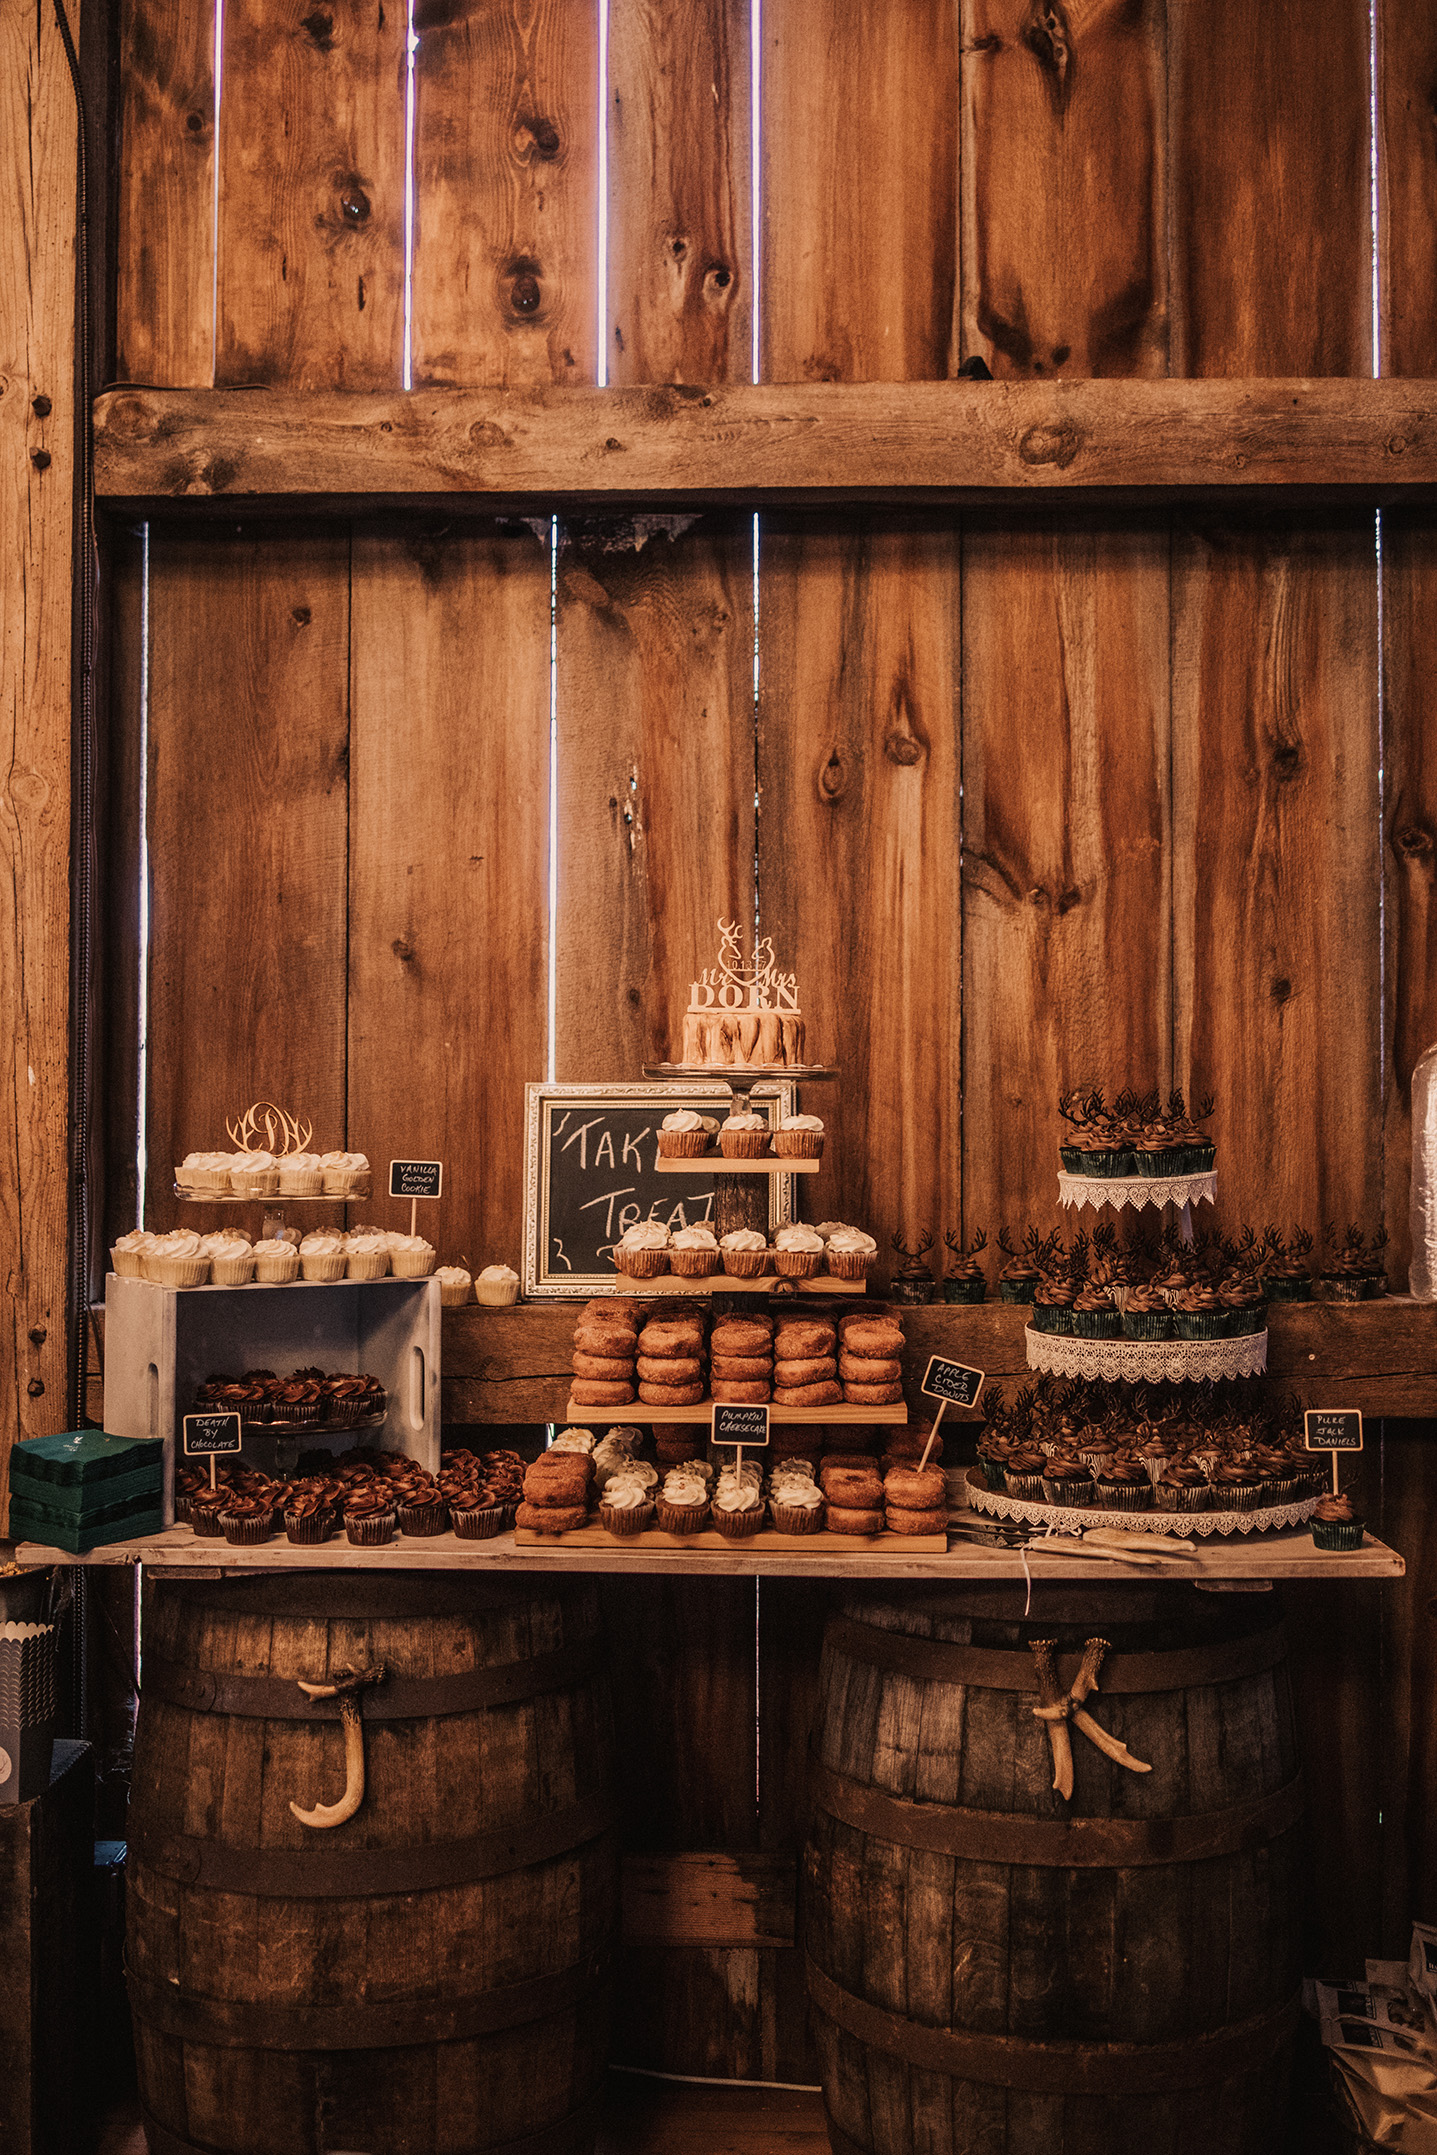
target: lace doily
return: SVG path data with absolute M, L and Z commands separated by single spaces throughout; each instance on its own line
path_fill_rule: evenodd
M 1266 1366 L 1268 1334 L 1266 1330 L 1236 1338 L 1161 1341 L 1099 1340 L 1040 1332 L 1025 1326 L 1027 1364 L 1031 1369 L 1060 1376 L 1099 1380 L 1123 1379 L 1133 1382 L 1233 1379 L 1262 1373 Z
M 969 1505 L 974 1511 L 1068 1534 L 1096 1527 L 1117 1527 L 1165 1535 L 1208 1537 L 1269 1531 L 1300 1525 L 1309 1518 L 1322 1498 L 1315 1493 L 1290 1503 L 1253 1510 L 1174 1513 L 1153 1509 L 1133 1512 L 1090 1508 L 1068 1508 L 1017 1499 L 985 1487 L 970 1478 L 968 1489 Z
M 1103 1178 L 1059 1170 L 1059 1200 L 1061 1205 L 1142 1209 L 1147 1206 L 1215 1202 L 1216 1178 L 1215 1171 L 1152 1178 L 1143 1176 Z

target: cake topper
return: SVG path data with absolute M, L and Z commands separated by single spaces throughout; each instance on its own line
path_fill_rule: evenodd
M 254 1103 L 235 1119 L 226 1119 L 226 1131 L 238 1151 L 266 1150 L 278 1158 L 307 1151 L 313 1135 L 312 1123 L 300 1121 L 271 1102 L 262 1100 Z M 258 1143 L 263 1130 L 263 1144 Z
M 799 1009 L 796 974 L 779 971 L 770 936 L 755 936 L 752 959 L 745 959 L 739 922 L 719 920 L 720 951 L 718 964 L 705 969 L 691 985 L 689 1005 L 684 1017 L 681 1068 L 799 1069 L 804 1063 L 805 1026 Z
M 721 939 L 719 964 L 705 970 L 691 988 L 691 1010 L 719 1008 L 727 1011 L 778 1012 L 799 1016 L 795 973 L 779 973 L 770 936 L 756 938 L 752 963 L 744 963 L 739 923 L 720 920 L 716 923 Z

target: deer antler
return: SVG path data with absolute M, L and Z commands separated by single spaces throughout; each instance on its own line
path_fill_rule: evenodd
M 334 1681 L 316 1684 L 297 1679 L 298 1687 L 312 1699 L 338 1698 L 345 1741 L 346 1784 L 343 1796 L 334 1805 L 317 1805 L 306 1811 L 291 1800 L 290 1811 L 303 1824 L 312 1828 L 334 1828 L 355 1816 L 363 1801 L 365 1786 L 365 1768 L 360 1696 L 364 1689 L 383 1681 L 386 1673 L 384 1663 L 359 1671 L 351 1670 Z

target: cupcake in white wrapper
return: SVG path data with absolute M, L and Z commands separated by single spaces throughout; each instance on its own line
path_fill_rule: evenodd
M 481 1304 L 490 1307 L 510 1306 L 517 1300 L 520 1283 L 518 1273 L 506 1264 L 494 1264 L 483 1268 L 474 1282 L 475 1300 Z
M 175 1168 L 175 1181 L 178 1188 L 194 1195 L 223 1195 L 230 1191 L 230 1171 L 233 1156 L 223 1153 L 191 1153 Z
M 466 1305 L 472 1293 L 473 1285 L 470 1273 L 463 1267 L 446 1266 L 437 1268 L 434 1275 L 440 1284 L 441 1294 L 441 1306 L 446 1307 L 457 1307 Z
M 706 1278 L 717 1270 L 720 1260 L 719 1246 L 711 1228 L 701 1224 L 681 1229 L 673 1235 L 669 1253 L 670 1269 L 674 1275 L 687 1278 Z
M 279 1169 L 276 1157 L 267 1150 L 259 1149 L 235 1155 L 230 1166 L 230 1184 L 236 1195 L 257 1197 L 275 1194 L 279 1188 Z
M 253 1277 L 255 1266 L 254 1250 L 248 1236 L 235 1230 L 224 1230 L 205 1236 L 201 1244 L 201 1253 L 209 1259 L 212 1284 L 231 1287 L 249 1284 Z
M 111 1251 L 112 1268 L 118 1277 L 146 1278 L 145 1259 L 152 1250 L 157 1238 L 143 1229 L 136 1229 L 118 1239 Z
M 370 1169 L 367 1157 L 361 1153 L 331 1151 L 320 1156 L 323 1194 L 334 1196 L 355 1197 L 368 1194 Z
M 278 1161 L 278 1190 L 280 1195 L 295 1198 L 318 1196 L 323 1192 L 323 1172 L 321 1156 L 301 1152 L 280 1157 Z
M 203 1253 L 201 1237 L 187 1230 L 177 1229 L 155 1238 L 153 1248 L 146 1255 L 146 1277 L 159 1284 L 179 1288 L 191 1288 L 206 1284 L 210 1274 L 210 1261 Z
M 431 1276 L 435 1268 L 436 1251 L 421 1235 L 408 1236 L 392 1234 L 387 1237 L 389 1264 L 395 1277 L 420 1278 Z
M 305 1280 L 331 1283 L 341 1280 L 346 1276 L 347 1256 L 344 1237 L 335 1232 L 319 1230 L 305 1236 L 299 1246 L 300 1269 Z
M 390 1272 L 391 1254 L 388 1237 L 381 1231 L 358 1229 L 345 1235 L 346 1276 L 351 1279 L 367 1281 L 385 1277 Z
M 299 1277 L 301 1260 L 297 1246 L 279 1237 L 259 1241 L 254 1247 L 254 1277 L 257 1282 L 268 1284 L 288 1284 Z

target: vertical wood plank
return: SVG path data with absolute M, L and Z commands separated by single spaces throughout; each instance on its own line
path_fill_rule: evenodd
M 688 985 L 717 950 L 717 919 L 753 919 L 754 825 L 752 542 L 750 518 L 719 515 L 646 538 L 642 524 L 616 523 L 564 536 L 557 573 L 558 796 L 557 1077 L 582 1081 L 636 1079 L 644 1062 L 675 1058 Z M 596 993 L 595 948 L 605 951 L 605 969 Z
M 1027 0 L 963 0 L 963 351 L 982 355 L 995 374 L 1018 377 L 1163 375 L 1167 370 L 1166 93 L 1165 10 L 1161 0 L 1104 0 L 1083 10 L 1034 9 Z
M 0 1109 L 0 1245 L 6 1252 L 7 1315 L 0 1364 L 0 1507 L 5 1506 L 10 1445 L 66 1426 L 69 1076 L 70 1029 L 71 565 L 74 471 L 75 105 L 54 15 L 13 0 L 0 0 L 0 379 L 8 391 L 0 400 L 0 1009 L 5 1012 L 3 1105 Z M 50 399 L 45 416 L 33 410 L 37 395 Z
M 1333 1976 L 1360 1976 L 1365 1958 L 1379 1952 L 1384 1829 L 1381 1772 L 1389 1704 L 1381 1695 L 1381 1605 L 1387 1585 L 1322 1581 L 1293 1585 L 1284 1590 L 1292 1655 L 1291 1672 L 1299 1750 L 1308 1778 L 1306 1897 L 1304 1911 L 1304 1968 L 1328 1968 Z
M 1381 1751 L 1382 1954 L 1405 1955 L 1412 1919 L 1437 1903 L 1437 1851 L 1430 1828 L 1437 1796 L 1437 1729 L 1429 1706 L 1437 1679 L 1437 1630 L 1431 1616 L 1436 1589 L 1432 1526 L 1437 1507 L 1437 1453 L 1431 1422 L 1385 1421 L 1381 1428 L 1381 1507 L 1379 1533 L 1406 1558 L 1408 1575 L 1383 1591 L 1380 1601 L 1382 1633 Z
M 1377 1223 L 1381 1206 L 1380 981 L 1376 587 L 1372 519 L 1356 514 L 1316 530 L 1253 522 L 1189 525 L 1175 537 L 1173 646 L 1175 1013 L 1174 1075 L 1192 1095 L 1215 1094 L 1220 1173 L 1242 1202 L 1282 1221 Z
M 1167 610 L 1170 542 L 1162 523 L 1053 529 L 990 526 L 969 520 L 964 533 L 963 947 L 963 1199 L 966 1232 L 1049 1222 L 1056 1201 L 1058 1094 L 1077 1085 L 1166 1087 L 1170 1077 L 1172 868 Z
M 116 249 L 117 378 L 166 386 L 209 386 L 214 380 L 215 205 L 214 200 L 214 82 L 215 0 L 122 0 L 119 17 L 120 163 Z
M 1429 7 L 1411 5 L 1409 0 L 1378 0 L 1377 167 L 1379 186 L 1380 370 L 1383 374 L 1428 376 L 1437 373 L 1437 231 L 1431 213 L 1437 184 L 1437 134 L 1433 122 L 1433 99 L 1437 89 L 1437 17 Z
M 594 380 L 597 343 L 597 9 L 590 0 L 417 0 L 413 361 L 416 386 L 509 386 Z
M 759 917 L 782 965 L 797 973 L 811 1059 L 840 1066 L 840 1079 L 804 1097 L 828 1130 L 822 1172 L 802 1187 L 805 1215 L 860 1223 L 885 1244 L 895 1229 L 956 1222 L 959 1216 L 959 1042 L 960 978 L 958 676 L 958 543 L 950 522 L 918 514 L 766 519 L 761 542 L 759 781 Z
M 297 538 L 259 529 L 236 536 L 203 535 L 190 528 L 151 536 L 149 757 L 150 949 L 147 1226 L 168 1228 L 181 1214 L 172 1193 L 174 1164 L 189 1150 L 226 1146 L 225 1118 L 264 1096 L 312 1121 L 317 1150 L 342 1144 L 345 1125 L 345 884 L 348 734 L 349 542 L 346 535 L 314 531 Z M 217 1226 L 224 1215 L 186 1206 L 184 1225 Z
M 215 378 L 220 385 L 263 383 L 302 389 L 368 390 L 400 385 L 404 291 L 405 11 L 377 0 L 331 0 L 313 9 L 303 0 L 227 0 L 224 10 L 224 66 L 219 148 Z
M 610 0 L 608 60 L 609 197 L 608 212 L 607 378 L 612 383 L 749 381 L 751 373 L 752 271 L 749 0 Z
M 1382 520 L 1383 621 L 1385 645 L 1383 759 L 1384 774 L 1383 839 L 1385 962 L 1385 1219 L 1391 1240 L 1388 1276 L 1403 1290 L 1410 1260 L 1411 1080 L 1416 1060 L 1437 1041 L 1437 707 L 1431 660 L 1432 625 L 1437 604 L 1437 526 L 1419 514 L 1385 513 Z
M 959 267 L 959 23 L 953 0 L 909 0 L 900 8 L 855 7 L 846 0 L 766 0 L 763 8 L 761 345 L 763 378 L 774 381 L 942 379 L 955 373 Z
M 353 1142 L 381 1166 L 394 1156 L 445 1159 L 445 1195 L 436 1225 L 446 1262 L 462 1253 L 477 1267 L 502 1260 L 515 1265 L 523 1210 L 523 1086 L 546 1068 L 550 596 L 548 548 L 524 527 L 478 527 L 432 537 L 356 536 L 350 688 L 353 715 L 349 860 L 349 1128 Z M 383 1197 L 364 1209 L 385 1225 L 407 1224 L 408 1206 Z
M 1171 371 L 1178 376 L 1346 375 L 1370 372 L 1372 245 L 1369 152 L 1369 0 L 1168 0 L 1173 335 Z
M 131 531 L 112 538 L 107 557 L 110 722 L 106 730 L 107 765 L 100 794 L 105 803 L 103 1017 L 102 1088 L 105 1171 L 101 1269 L 108 1267 L 108 1251 L 117 1237 L 136 1226 L 140 1209 L 137 1155 L 138 1119 L 139 971 L 142 714 L 147 656 L 144 643 L 142 538 Z

